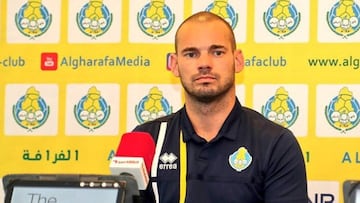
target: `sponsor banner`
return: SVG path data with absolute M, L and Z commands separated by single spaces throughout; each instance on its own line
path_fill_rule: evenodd
M 234 31 L 238 47 L 244 54 L 245 69 L 236 76 L 236 94 L 243 105 L 254 109 L 270 120 L 292 130 L 302 147 L 309 179 L 309 198 L 312 203 L 343 202 L 343 183 L 348 180 L 359 181 L 360 159 L 359 139 L 360 135 L 360 55 L 356 45 L 360 40 L 360 0 L 343 1 L 337 0 L 272 0 L 266 1 L 206 0 L 202 1 L 146 0 L 131 1 L 99 0 L 56 1 L 46 0 L 0 0 L 0 124 L 0 175 L 12 173 L 91 173 L 110 174 L 109 164 L 122 134 L 145 122 L 173 113 L 183 106 L 183 92 L 180 81 L 169 72 L 170 53 L 174 53 L 174 37 L 177 28 L 184 19 L 195 12 L 204 10 L 218 14 L 228 22 Z M 160 156 L 161 170 L 172 170 L 178 167 L 175 163 L 177 157 L 168 152 Z

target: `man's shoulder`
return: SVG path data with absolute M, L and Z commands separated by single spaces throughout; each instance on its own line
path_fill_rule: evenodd
M 272 134 L 278 135 L 285 134 L 292 134 L 292 132 L 287 128 L 270 120 L 264 116 L 264 115 L 257 111 L 253 109 L 247 107 L 243 107 L 242 109 L 246 125 L 250 126 L 254 129 L 260 131 L 267 134 L 267 135 Z
M 172 113 L 172 114 L 160 117 L 154 120 L 149 121 L 144 123 L 138 126 L 144 126 L 159 125 L 161 123 L 166 122 L 170 122 L 175 118 L 177 114 L 176 113 Z
M 243 115 L 247 118 L 254 121 L 268 123 L 272 123 L 271 121 L 266 118 L 265 117 L 264 115 L 257 111 L 248 107 L 244 107 L 243 105 L 242 109 Z
M 151 121 L 148 121 L 135 127 L 136 128 L 132 131 L 142 131 L 152 133 L 150 134 L 157 133 L 158 131 L 161 123 L 171 123 L 175 121 L 173 120 L 177 120 L 179 114 L 178 112 L 165 116 L 161 117 Z

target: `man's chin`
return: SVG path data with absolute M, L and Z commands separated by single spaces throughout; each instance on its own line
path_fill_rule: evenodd
M 202 94 L 198 94 L 194 96 L 196 99 L 197 100 L 200 102 L 205 103 L 211 103 L 219 99 L 220 97 L 220 95 L 218 94 L 212 93 L 208 93 L 204 94 L 204 93 Z

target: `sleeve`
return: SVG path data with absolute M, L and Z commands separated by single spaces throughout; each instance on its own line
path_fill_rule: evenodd
M 264 187 L 265 187 L 265 203 L 306 203 L 308 202 L 306 168 L 301 148 L 294 135 L 287 129 L 285 129 L 282 134 L 273 144 L 270 148 L 269 156 L 269 160 L 266 171 Z

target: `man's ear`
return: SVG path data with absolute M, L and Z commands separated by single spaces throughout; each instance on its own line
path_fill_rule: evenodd
M 168 67 L 173 74 L 177 77 L 179 76 L 178 66 L 178 62 L 176 53 L 170 53 L 168 60 L 169 60 L 168 63 Z
M 235 65 L 235 72 L 237 73 L 242 71 L 244 67 L 244 63 L 245 63 L 243 54 L 241 50 L 236 50 L 234 51 Z

